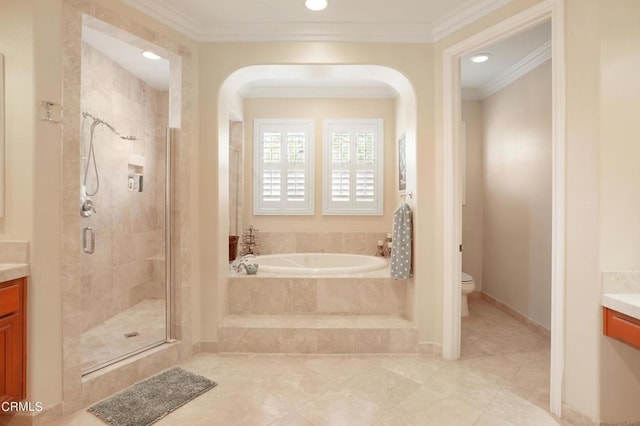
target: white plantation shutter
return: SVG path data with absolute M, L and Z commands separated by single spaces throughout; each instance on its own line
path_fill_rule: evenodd
M 376 184 L 375 183 L 374 170 L 356 170 L 356 200 L 364 202 L 370 202 L 374 201 Z
M 350 202 L 350 170 L 332 170 L 331 185 L 331 200 L 334 202 Z
M 262 197 L 264 201 L 275 202 L 279 202 L 281 198 L 281 185 L 280 170 L 267 170 L 262 173 Z
M 314 189 L 313 180 L 313 122 L 309 120 L 276 120 L 254 120 L 254 215 L 306 215 L 313 214 Z
M 323 214 L 330 215 L 381 215 L 383 202 L 383 120 L 371 119 L 373 120 L 327 120 L 324 124 L 324 168 Z
M 289 170 L 287 173 L 287 201 L 304 201 L 306 196 L 305 189 L 306 191 L 305 182 L 305 170 Z

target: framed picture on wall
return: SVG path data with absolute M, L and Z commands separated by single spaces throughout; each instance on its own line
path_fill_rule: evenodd
M 406 193 L 407 175 L 406 150 L 406 133 L 399 137 L 397 149 L 398 169 L 398 189 L 401 195 Z

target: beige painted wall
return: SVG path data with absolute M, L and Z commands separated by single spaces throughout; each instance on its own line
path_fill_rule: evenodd
M 483 291 L 546 328 L 550 329 L 551 282 L 551 62 L 547 61 L 483 101 L 483 159 L 484 194 L 483 207 Z
M 33 204 L 34 166 L 32 160 L 34 153 L 34 128 L 32 124 L 36 112 L 34 78 L 34 59 L 33 54 L 35 41 L 33 32 L 34 18 L 33 3 L 20 1 L 9 0 L 0 3 L 0 51 L 5 57 L 5 187 L 5 216 L 0 219 L 0 237 L 4 239 L 31 239 L 33 212 Z
M 483 159 L 483 117 L 481 101 L 462 101 L 462 119 L 466 127 L 466 202 L 462 208 L 462 242 L 464 246 L 462 258 L 462 270 L 473 276 L 477 291 L 482 290 L 483 276 L 482 262 L 483 258 L 483 200 L 484 196 Z
M 635 77 L 638 73 L 637 56 L 640 40 L 637 25 L 640 14 L 640 4 L 634 1 L 609 0 L 566 0 L 567 70 L 567 251 L 565 400 L 568 405 L 595 418 L 611 421 L 640 420 L 640 407 L 637 403 L 640 392 L 640 357 L 636 351 L 602 336 L 601 289 L 600 272 L 607 269 L 618 268 L 640 269 L 635 255 L 640 249 L 638 241 L 633 239 L 637 226 L 637 217 L 625 210 L 636 209 L 638 192 L 634 179 L 636 168 L 633 164 L 633 154 L 637 151 L 633 133 L 626 133 L 638 121 L 628 114 L 638 108 L 638 85 Z
M 31 273 L 28 286 L 27 378 L 28 398 L 48 404 L 61 400 L 62 357 L 61 344 L 61 298 L 59 277 L 60 273 L 60 248 L 59 227 L 61 219 L 60 204 L 61 195 L 59 165 L 60 152 L 59 127 L 36 119 L 41 113 L 38 101 L 46 99 L 60 104 L 61 59 L 60 38 L 60 6 L 57 2 L 8 0 L 0 3 L 0 51 L 5 57 L 5 154 L 5 191 L 5 217 L 0 220 L 0 238 L 26 240 L 30 241 L 30 255 Z M 40 67 L 47 67 L 48 74 L 39 73 Z
M 601 314 L 599 304 L 600 286 L 598 191 L 599 75 L 599 39 L 598 28 L 599 0 L 567 0 L 565 36 L 568 54 L 566 58 L 567 92 L 567 189 L 566 305 L 565 309 L 566 321 L 564 401 L 568 406 L 594 418 L 601 418 L 600 403 L 601 394 L 599 373 L 600 355 Z M 626 398 L 614 391 L 615 397 Z M 587 32 L 584 28 L 593 29 Z
M 295 98 L 289 99 L 256 99 L 246 99 L 244 105 L 245 123 L 245 159 L 244 163 L 245 189 L 243 220 L 245 224 L 252 224 L 264 232 L 391 232 L 393 213 L 396 207 L 395 172 L 396 157 L 395 150 L 395 103 L 393 99 L 332 99 L 328 98 L 310 99 Z M 306 216 L 273 216 L 253 215 L 253 156 L 254 120 L 270 118 L 312 119 L 314 124 L 315 186 L 315 214 Z M 323 120 L 330 119 L 355 119 L 358 118 L 384 119 L 384 204 L 382 216 L 322 216 L 323 168 L 323 141 L 324 137 Z
M 603 1 L 599 2 L 600 38 L 600 126 L 599 130 L 600 176 L 599 182 L 600 204 L 600 258 L 602 270 L 640 270 L 640 144 L 638 122 L 640 106 L 640 2 L 632 0 Z M 640 420 L 640 407 L 637 403 L 640 399 L 640 351 L 605 337 L 601 337 L 600 357 L 601 401 L 601 418 L 611 421 Z
M 411 130 L 412 140 L 418 140 L 417 149 L 411 152 L 413 159 L 419 158 L 419 166 L 412 182 L 417 182 L 413 190 L 421 194 L 416 198 L 414 207 L 417 265 L 415 273 L 416 287 L 417 319 L 421 342 L 437 342 L 441 341 L 441 296 L 433 271 L 437 269 L 436 258 L 439 243 L 434 234 L 434 222 L 437 210 L 435 176 L 436 161 L 433 136 L 433 85 L 431 45 L 418 44 L 309 42 L 305 43 L 203 43 L 200 50 L 201 138 L 199 161 L 201 189 L 198 194 L 200 217 L 197 228 L 205 238 L 200 245 L 202 258 L 200 274 L 203 291 L 202 297 L 208 305 L 215 300 L 216 309 L 203 310 L 203 341 L 217 341 L 217 325 L 224 313 L 226 290 L 224 284 L 228 267 L 222 260 L 227 250 L 226 235 L 228 228 L 228 157 L 228 124 L 231 112 L 228 99 L 218 105 L 221 86 L 234 72 L 248 66 L 260 64 L 317 64 L 382 65 L 398 70 L 410 81 L 417 99 L 417 111 L 408 111 L 409 116 L 417 113 L 417 128 Z

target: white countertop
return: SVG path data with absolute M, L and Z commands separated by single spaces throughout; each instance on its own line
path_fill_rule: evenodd
M 24 263 L 0 263 L 0 282 L 4 282 L 19 278 L 21 278 L 29 275 L 29 268 L 28 264 Z
M 602 306 L 606 307 L 637 319 L 640 319 L 640 293 L 606 293 L 602 294 L 601 301 Z

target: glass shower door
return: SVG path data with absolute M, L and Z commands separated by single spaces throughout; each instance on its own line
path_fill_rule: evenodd
M 81 240 L 80 257 L 82 328 L 81 343 L 82 373 L 86 374 L 167 341 L 169 314 L 166 253 L 170 245 L 169 212 L 169 145 L 166 130 L 168 123 L 168 92 L 155 89 L 120 67 L 86 42 L 83 46 L 81 104 L 83 111 L 82 118 L 80 188 L 80 228 Z

